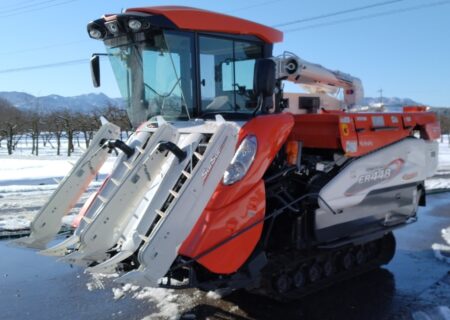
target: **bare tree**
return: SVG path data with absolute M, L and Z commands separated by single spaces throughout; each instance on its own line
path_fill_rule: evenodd
M 58 156 L 61 155 L 61 138 L 63 137 L 64 131 L 64 127 L 63 113 L 60 111 L 55 111 L 48 114 L 47 113 L 46 120 L 45 120 L 47 124 L 48 129 L 55 138 L 56 140 L 56 152 Z
M 88 114 L 84 113 L 77 113 L 76 115 L 77 127 L 78 130 L 83 136 L 86 148 L 88 148 L 93 137 L 94 133 L 100 126 L 99 118 L 96 118 L 95 114 L 96 113 L 92 112 Z
M 445 114 L 440 114 L 439 120 L 440 118 L 441 134 L 442 132 L 441 138 L 441 142 L 443 142 L 443 137 L 444 133 L 447 134 L 448 138 L 448 142 L 450 145 L 450 116 L 449 116 Z
M 129 136 L 129 132 L 132 128 L 132 126 L 127 115 L 126 111 L 115 106 L 111 105 L 110 105 L 105 108 L 106 109 L 100 110 L 100 114 L 104 116 L 109 121 L 117 125 L 121 128 L 121 137 L 123 132 L 125 132 L 127 137 Z M 100 117 L 99 115 L 98 118 Z
M 6 141 L 8 153 L 10 155 L 12 154 L 21 138 L 23 133 L 24 118 L 22 112 L 16 108 L 8 101 L 4 99 L 0 99 L 0 129 L 1 135 Z
M 39 140 L 40 136 L 43 126 L 42 116 L 40 112 L 36 111 L 32 112 L 27 115 L 27 125 L 29 132 L 30 135 L 32 139 L 32 149 L 31 153 L 36 155 L 37 157 L 39 154 Z

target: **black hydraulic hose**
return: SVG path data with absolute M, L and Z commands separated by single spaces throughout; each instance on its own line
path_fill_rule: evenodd
M 134 153 L 135 151 L 135 149 L 128 146 L 127 144 L 120 140 L 115 140 L 113 143 L 113 145 L 114 147 L 119 149 L 126 154 L 129 159 Z
M 109 153 L 110 153 L 114 150 L 119 149 L 126 154 L 129 159 L 134 153 L 136 149 L 132 148 L 122 141 L 117 139 L 118 140 L 112 140 L 102 139 L 100 142 L 100 146 L 103 148 L 110 148 Z
M 161 152 L 165 151 L 169 151 L 171 152 L 178 158 L 179 162 L 181 162 L 186 158 L 187 154 L 186 152 L 182 150 L 175 144 L 172 142 L 168 141 L 166 142 L 161 142 L 158 147 L 158 150 Z
M 290 173 L 295 171 L 298 170 L 297 166 L 293 166 L 286 169 L 285 170 L 278 173 L 267 178 L 264 178 L 265 183 L 268 184 L 272 182 L 281 177 L 285 176 Z

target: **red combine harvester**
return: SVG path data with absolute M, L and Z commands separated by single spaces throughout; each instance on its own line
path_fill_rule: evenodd
M 120 90 L 127 102 L 127 112 L 136 132 L 126 141 L 119 140 L 119 128 L 105 120 L 89 148 L 33 221 L 30 236 L 19 240 L 21 245 L 42 249 L 44 254 L 58 256 L 65 262 L 84 266 L 92 273 L 120 272 L 119 282 L 179 288 L 194 287 L 206 290 L 243 288 L 279 299 L 291 299 L 390 262 L 395 252 L 395 241 L 391 231 L 415 221 L 418 207 L 425 205 L 424 179 L 433 175 L 437 165 L 440 130 L 436 116 L 422 107 L 406 107 L 398 113 L 372 113 L 358 111 L 363 92 L 361 81 L 353 76 L 308 62 L 290 53 L 272 57 L 273 44 L 282 41 L 284 35 L 280 31 L 249 21 L 217 13 L 185 7 L 128 8 L 124 13 L 105 16 L 88 24 L 90 38 L 104 41 Z M 71 210 L 112 150 L 121 150 L 113 170 L 96 193 L 84 205 L 75 234 L 49 249 L 47 245 L 60 229 L 61 218 Z M 282 92 L 285 80 L 304 86 L 305 94 L 289 94 Z M 99 56 L 92 57 L 92 72 L 95 85 L 99 85 Z M 342 92 L 343 100 L 335 98 L 338 91 Z

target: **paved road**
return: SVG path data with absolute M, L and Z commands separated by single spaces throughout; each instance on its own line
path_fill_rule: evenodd
M 81 269 L 72 267 L 56 262 L 51 258 L 40 256 L 30 250 L 9 247 L 6 242 L 0 242 L 0 319 L 128 319 L 141 319 L 156 313 L 167 315 L 176 303 L 184 319 L 367 319 L 414 319 L 418 320 L 419 311 L 434 319 L 445 319 L 431 316 L 437 312 L 439 306 L 450 306 L 450 265 L 436 260 L 430 248 L 433 243 L 443 243 L 440 230 L 450 225 L 450 193 L 429 196 L 427 207 L 421 209 L 419 222 L 396 232 L 398 248 L 395 258 L 388 266 L 357 278 L 340 284 L 295 303 L 282 304 L 260 297 L 241 292 L 235 293 L 221 300 L 212 298 L 195 290 L 185 291 L 175 296 L 171 294 L 154 294 L 145 299 L 134 299 L 130 293 L 117 300 L 113 299 L 112 289 L 114 285 L 107 280 L 103 282 L 105 288 L 92 291 L 88 290 L 86 284 L 93 281 L 90 277 L 83 274 Z M 168 299 L 171 301 L 157 301 L 162 298 Z

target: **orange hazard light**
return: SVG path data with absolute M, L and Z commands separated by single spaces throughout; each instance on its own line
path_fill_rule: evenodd
M 287 142 L 286 146 L 286 150 L 287 160 L 288 164 L 292 165 L 296 165 L 299 152 L 299 145 L 297 141 L 291 140 Z

